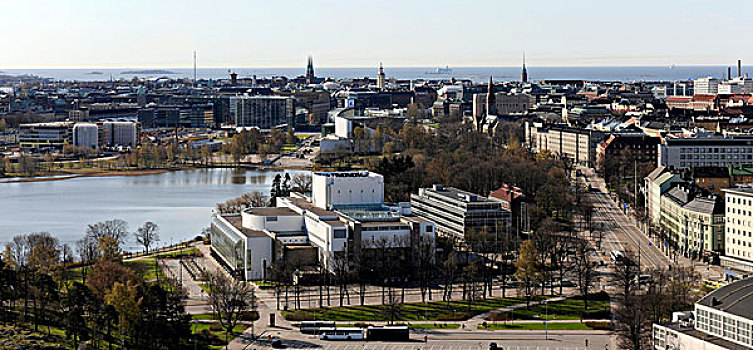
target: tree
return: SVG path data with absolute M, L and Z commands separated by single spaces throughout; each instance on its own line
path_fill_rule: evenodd
M 229 335 L 237 324 L 243 312 L 256 311 L 257 305 L 257 300 L 253 289 L 250 284 L 230 278 L 222 271 L 216 270 L 214 271 L 208 271 L 206 275 L 209 291 L 208 301 L 216 318 L 225 330 L 226 342 L 228 341 Z M 253 334 L 253 321 L 252 323 L 252 336 Z
M 141 227 L 139 227 L 135 233 L 137 243 L 143 246 L 148 254 L 151 246 L 160 240 L 159 235 L 159 227 L 157 224 L 150 221 L 146 221 Z
M 631 252 L 625 252 L 623 258 L 617 261 L 615 265 L 614 283 L 618 290 L 616 294 L 617 306 L 615 309 L 615 315 L 617 320 L 615 331 L 618 337 L 620 349 L 641 350 L 649 343 L 650 324 L 649 315 L 646 309 L 647 303 L 645 303 L 646 296 L 641 290 L 638 281 L 640 270 Z
M 531 298 L 534 294 L 537 286 L 542 280 L 542 272 L 539 267 L 540 262 L 539 257 L 539 253 L 531 240 L 526 240 L 521 243 L 520 250 L 520 257 L 515 263 L 516 270 L 515 275 L 522 283 L 521 288 L 522 286 L 526 299 L 526 307 L 529 308 Z
M 88 339 L 88 328 L 86 323 L 87 311 L 87 307 L 93 298 L 90 290 L 85 285 L 75 282 L 68 288 L 65 299 L 65 306 L 64 323 L 67 336 L 72 339 L 74 349 L 78 349 L 79 342 L 83 339 Z
M 140 306 L 140 317 L 133 327 L 133 342 L 136 348 L 165 349 L 184 349 L 189 347 L 185 340 L 190 339 L 190 316 L 186 314 L 182 301 L 185 297 L 185 293 L 175 280 L 169 280 L 170 285 L 166 288 L 158 284 L 144 285 L 140 290 L 141 301 Z
M 117 240 L 121 245 L 128 233 L 128 225 L 124 220 L 116 219 L 109 220 L 87 225 L 86 235 L 95 238 L 98 242 L 102 237 L 109 236 Z
M 573 246 L 575 253 L 573 266 L 576 277 L 577 278 L 578 290 L 584 302 L 584 311 L 588 311 L 588 298 L 590 289 L 594 281 L 596 275 L 592 258 L 591 255 L 590 245 L 586 239 L 575 239 Z
M 134 325 L 140 314 L 140 304 L 144 298 L 138 297 L 138 291 L 136 285 L 131 283 L 123 284 L 116 281 L 112 288 L 105 296 L 105 300 L 106 304 L 114 307 L 118 315 L 118 322 L 120 334 L 121 348 L 125 350 L 125 345 L 126 333 L 130 332 Z
M 291 190 L 302 193 L 311 192 L 312 184 L 312 175 L 300 173 L 293 176 L 292 181 L 292 186 Z
M 119 263 L 110 261 L 103 260 L 95 264 L 92 270 L 89 280 L 88 279 L 87 284 L 97 298 L 103 298 L 106 292 L 116 283 L 127 285 L 128 284 L 136 284 L 138 280 L 132 271 Z
M 105 236 L 100 238 L 98 242 L 98 247 L 100 252 L 100 256 L 102 260 L 107 261 L 114 261 L 119 259 L 121 251 L 120 250 L 120 244 L 116 238 L 111 236 Z

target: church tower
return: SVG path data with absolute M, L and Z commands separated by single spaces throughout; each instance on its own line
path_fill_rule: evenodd
M 385 76 L 382 63 L 380 61 L 380 65 L 378 71 L 377 82 L 377 86 L 379 90 L 384 90 L 385 88 Z
M 525 57 L 525 52 L 523 55 L 523 62 L 521 74 L 521 83 L 527 83 L 528 79 L 528 73 L 527 73 Z
M 310 84 L 314 83 L 315 79 L 313 63 L 313 60 L 311 56 L 308 56 L 308 60 L 306 72 L 306 84 Z
M 494 87 L 493 83 L 492 76 L 490 76 L 487 92 L 486 107 L 486 116 L 493 116 L 497 114 L 496 107 L 496 99 L 494 91 Z

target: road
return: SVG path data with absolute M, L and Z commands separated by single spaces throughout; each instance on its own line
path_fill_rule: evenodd
M 593 226 L 599 229 L 603 226 L 604 234 L 601 250 L 608 254 L 613 250 L 630 251 L 639 256 L 641 266 L 651 270 L 659 268 L 666 269 L 672 264 L 671 260 L 660 251 L 648 238 L 645 234 L 633 224 L 633 220 L 626 215 L 609 196 L 604 182 L 589 169 L 580 168 L 588 184 L 598 191 L 592 191 L 588 193 L 594 205 Z

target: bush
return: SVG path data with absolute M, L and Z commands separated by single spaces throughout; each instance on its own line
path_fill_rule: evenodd
M 611 326 L 610 322 L 596 322 L 590 321 L 592 322 L 584 322 L 585 325 L 595 330 L 611 330 Z
M 289 321 L 314 321 L 315 319 L 313 315 L 306 314 L 288 313 L 284 315 L 284 318 Z
M 239 316 L 239 320 L 244 321 L 255 321 L 259 319 L 259 315 L 258 312 L 254 311 L 243 311 Z
M 438 315 L 437 320 L 438 321 L 460 321 L 468 319 L 474 316 L 470 313 L 457 313 L 453 315 L 451 314 Z
M 219 324 L 211 324 L 209 328 L 209 330 L 215 332 L 220 331 L 224 331 L 224 328 Z

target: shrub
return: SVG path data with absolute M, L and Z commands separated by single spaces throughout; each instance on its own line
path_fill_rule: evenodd
M 457 313 L 453 315 L 451 314 L 438 315 L 437 320 L 439 321 L 459 321 L 469 319 L 473 315 L 469 313 Z
M 305 314 L 289 313 L 284 315 L 284 318 L 289 321 L 314 321 L 315 319 L 313 315 Z
M 209 330 L 215 332 L 220 331 L 224 331 L 223 327 L 221 325 L 217 324 L 212 324 L 211 326 L 210 324 Z
M 592 321 L 588 322 L 584 322 L 585 325 L 595 330 L 611 330 L 611 326 L 610 322 L 597 322 Z

